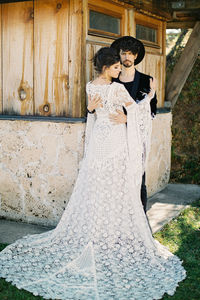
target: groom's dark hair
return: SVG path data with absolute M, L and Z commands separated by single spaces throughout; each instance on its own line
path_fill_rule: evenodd
M 94 56 L 92 60 L 96 71 L 99 73 L 101 73 L 104 66 L 109 67 L 114 64 L 120 61 L 120 57 L 116 49 L 108 47 L 104 47 L 100 49 L 99 49 Z
M 125 38 L 121 41 L 119 49 L 120 50 L 127 52 L 125 51 L 131 51 L 131 53 L 135 55 L 136 53 L 137 55 L 140 49 L 140 44 L 136 41 L 138 40 L 134 41 L 133 41 L 129 39 L 125 39 Z

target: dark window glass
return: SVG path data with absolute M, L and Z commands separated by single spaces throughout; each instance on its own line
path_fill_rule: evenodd
M 157 29 L 156 29 L 149 27 L 137 24 L 136 25 L 136 36 L 139 40 L 140 39 L 152 42 L 157 43 Z
M 115 17 L 105 14 L 96 11 L 90 10 L 90 11 L 89 26 L 91 30 L 93 29 L 111 33 L 116 34 L 120 34 L 120 18 Z

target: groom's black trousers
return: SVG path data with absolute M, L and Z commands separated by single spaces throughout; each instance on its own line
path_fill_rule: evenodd
M 145 172 L 142 177 L 141 192 L 141 200 L 143 205 L 144 211 L 146 214 L 147 204 L 147 191 L 145 181 Z

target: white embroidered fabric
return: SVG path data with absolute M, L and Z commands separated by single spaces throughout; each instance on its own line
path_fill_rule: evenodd
M 0 276 L 11 282 L 19 288 L 27 290 L 46 299 L 81 300 L 146 300 L 161 299 L 164 293 L 173 295 L 179 282 L 186 278 L 186 273 L 179 258 L 153 238 L 140 200 L 140 187 L 143 170 L 142 163 L 144 159 L 143 153 L 145 141 L 149 133 L 148 123 L 150 114 L 149 105 L 150 100 L 147 95 L 144 100 L 137 104 L 131 98 L 123 85 L 116 83 L 109 85 L 97 86 L 88 82 L 87 87 L 87 93 L 93 95 L 99 93 L 103 101 L 103 107 L 97 109 L 95 115 L 88 115 L 86 130 L 85 152 L 74 189 L 67 206 L 60 221 L 55 229 L 46 233 L 27 236 L 6 247 L 0 254 Z M 131 105 L 127 107 L 127 124 L 113 125 L 109 120 L 109 113 L 115 113 L 116 109 L 122 110 L 122 104 L 132 101 Z

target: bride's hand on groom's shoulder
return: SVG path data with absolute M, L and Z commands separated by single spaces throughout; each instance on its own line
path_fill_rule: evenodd
M 95 109 L 103 106 L 102 104 L 102 100 L 100 96 L 100 95 L 97 94 L 93 97 L 90 96 L 92 95 L 88 95 L 88 104 L 87 109 L 90 111 L 96 110 Z
M 152 90 L 156 90 L 157 86 L 157 82 L 156 78 L 150 78 L 150 89 Z
M 154 78 L 150 78 L 150 92 L 147 94 L 151 97 L 149 98 L 153 98 L 155 96 L 155 92 L 157 85 L 157 80 Z

